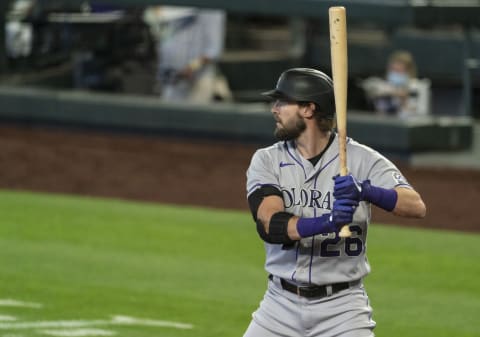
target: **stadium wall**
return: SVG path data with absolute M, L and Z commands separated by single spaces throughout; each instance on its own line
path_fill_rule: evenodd
M 261 103 L 240 104 L 234 103 L 219 103 L 206 105 L 175 104 L 162 102 L 157 98 L 149 96 L 134 96 L 72 91 L 57 91 L 33 88 L 0 87 L 0 120 L 28 124 L 58 125 L 71 127 L 94 128 L 172 135 L 228 139 L 250 142 L 267 143 L 273 141 L 272 130 L 274 126 L 268 105 Z M 470 148 L 472 141 L 472 120 L 467 117 L 432 117 L 409 120 L 403 120 L 350 111 L 348 118 L 349 135 L 361 142 L 383 151 L 400 155 L 408 155 L 414 152 L 432 150 L 457 150 Z

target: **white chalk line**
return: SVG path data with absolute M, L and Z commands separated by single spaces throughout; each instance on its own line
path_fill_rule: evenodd
M 0 314 L 0 322 L 3 321 L 15 321 L 16 319 L 17 318 L 13 316 Z
M 67 337 L 75 337 L 96 336 L 112 336 L 117 334 L 113 331 L 101 329 L 67 329 L 69 330 L 63 329 L 58 329 L 56 330 L 43 330 L 37 331 L 43 334 L 52 336 Z
M 94 326 L 107 326 L 111 325 L 115 326 L 130 325 L 160 327 L 182 329 L 194 329 L 192 324 L 170 321 L 147 319 L 141 319 L 128 316 L 118 315 L 117 316 L 113 316 L 111 320 L 75 320 L 53 321 L 20 322 L 0 322 L 0 330 L 38 329 L 59 328 L 86 328 Z
M 116 325 L 137 325 L 157 327 L 168 327 L 180 329 L 191 329 L 194 327 L 192 324 L 169 321 L 149 319 L 141 319 L 128 316 L 117 315 L 112 317 L 112 321 Z
M 55 328 L 76 328 L 87 327 L 97 325 L 108 325 L 111 321 L 101 320 L 93 320 L 89 321 L 77 320 L 73 320 L 71 321 L 47 321 L 25 322 L 20 322 L 10 323 L 0 322 L 0 330 L 7 330 L 30 329 Z
M 28 302 L 11 299 L 0 299 L 0 306 L 5 307 L 22 307 L 38 309 L 43 307 L 44 306 L 40 303 Z

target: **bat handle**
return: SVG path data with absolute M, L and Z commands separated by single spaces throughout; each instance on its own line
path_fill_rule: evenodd
M 344 155 L 341 157 L 340 174 L 341 176 L 345 176 L 348 174 L 348 170 L 346 164 L 346 151 L 345 144 L 343 144 L 342 148 L 344 149 L 339 152 Z M 344 238 L 346 238 L 351 237 L 352 233 L 350 229 L 348 224 L 347 224 L 343 226 L 342 227 L 339 233 L 339 237 Z M 347 138 L 344 134 L 343 139 Z
M 352 233 L 350 230 L 349 225 L 343 225 L 339 233 L 339 237 L 344 238 L 346 238 L 351 237 Z

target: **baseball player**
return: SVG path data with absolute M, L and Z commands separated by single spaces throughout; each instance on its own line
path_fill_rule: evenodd
M 347 164 L 350 174 L 346 176 L 338 176 L 339 168 L 337 134 L 333 132 L 335 111 L 332 81 L 327 75 L 314 69 L 294 68 L 281 74 L 275 89 L 263 94 L 274 100 L 271 109 L 276 123 L 275 135 L 280 141 L 269 147 L 260 149 L 254 154 L 247 172 L 247 196 L 259 236 L 265 241 L 266 259 L 265 268 L 268 274 L 268 290 L 243 337 L 297 336 L 354 337 L 372 336 L 375 323 L 372 319 L 372 311 L 362 280 L 371 270 L 366 255 L 366 240 L 372 204 L 400 216 L 419 218 L 425 217 L 426 208 L 420 196 L 390 161 L 374 150 L 351 139 L 347 139 Z M 337 232 L 345 224 L 349 224 L 353 236 L 341 239 Z

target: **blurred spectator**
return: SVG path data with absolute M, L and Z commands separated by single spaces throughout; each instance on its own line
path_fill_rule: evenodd
M 364 89 L 368 99 L 373 105 L 376 112 L 385 115 L 396 115 L 402 118 L 407 118 L 415 116 L 422 116 L 430 114 L 430 80 L 426 79 L 418 79 L 415 62 L 411 54 L 406 51 L 396 51 L 389 57 L 386 74 L 386 79 L 382 79 L 377 77 L 372 77 L 363 81 L 361 85 Z
M 32 23 L 24 21 L 31 16 L 32 9 L 34 5 L 34 1 L 30 0 L 15 0 L 12 4 L 8 14 L 8 19 L 5 25 L 5 48 L 7 56 L 12 59 L 29 56 L 32 52 L 33 40 L 33 32 Z
M 71 48 L 71 36 L 67 25 L 53 25 L 49 20 L 49 15 L 54 12 L 63 12 L 67 10 L 79 9 L 65 1 L 43 0 L 15 0 L 10 3 L 6 18 L 5 31 L 5 46 L 10 68 L 17 70 L 20 68 L 26 70 L 34 68 L 44 68 L 50 65 L 55 65 L 68 60 L 68 54 Z
M 31 54 L 32 48 L 33 33 L 31 24 L 18 21 L 11 21 L 6 24 L 6 40 L 5 38 L 7 56 L 11 58 L 27 57 Z
M 145 21 L 150 24 L 154 35 L 157 39 L 158 73 L 159 90 L 163 99 L 171 101 L 190 101 L 199 103 L 207 103 L 213 100 L 218 84 L 217 71 L 215 63 L 223 52 L 225 31 L 225 12 L 218 10 L 200 9 L 188 7 L 162 6 L 148 8 L 145 12 Z

